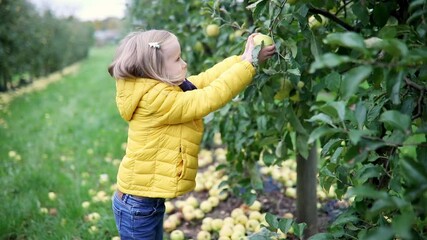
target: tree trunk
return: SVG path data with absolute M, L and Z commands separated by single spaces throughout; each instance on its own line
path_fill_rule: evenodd
M 296 218 L 297 216 L 297 222 L 304 222 L 308 225 L 304 232 L 304 238 L 308 239 L 307 238 L 317 233 L 318 232 L 317 213 L 317 191 L 316 193 L 317 185 L 317 160 L 318 162 L 317 144 L 313 144 L 310 150 L 309 154 L 308 159 L 305 159 L 300 155 L 297 156 L 297 209 Z

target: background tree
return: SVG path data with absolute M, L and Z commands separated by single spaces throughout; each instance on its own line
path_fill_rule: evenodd
M 5 91 L 15 86 L 20 84 L 15 81 L 20 80 L 30 81 L 35 77 L 43 76 L 59 70 L 73 63 L 86 57 L 90 48 L 93 44 L 93 29 L 91 25 L 86 23 L 81 22 L 71 17 L 63 19 L 55 16 L 49 11 L 41 13 L 37 12 L 32 4 L 24 0 L 12 1 L 6 0 L 0 2 L 0 20 L 2 23 L 0 27 L 0 54 L 1 58 L 0 67 L 0 91 Z

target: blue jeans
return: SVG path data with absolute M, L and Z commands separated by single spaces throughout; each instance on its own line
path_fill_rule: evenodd
M 165 209 L 164 199 L 160 198 L 141 198 L 126 194 L 120 199 L 116 192 L 114 195 L 112 206 L 115 217 L 116 226 L 119 232 L 119 234 L 122 240 L 134 239 L 143 240 L 163 240 L 163 221 Z

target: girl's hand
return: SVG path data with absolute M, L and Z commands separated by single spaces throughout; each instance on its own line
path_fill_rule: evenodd
M 242 60 L 246 60 L 252 63 L 253 63 L 252 53 L 255 47 L 254 41 L 253 38 L 259 33 L 254 33 L 249 36 L 247 40 L 244 53 L 242 55 Z M 276 53 L 276 49 L 274 44 L 269 46 L 264 46 L 260 51 L 258 57 L 258 62 L 262 63 L 272 56 Z
M 258 33 L 254 33 L 249 36 L 247 40 L 244 52 L 242 55 L 242 60 L 246 60 L 250 62 L 251 63 L 253 63 L 252 54 L 253 51 L 255 47 L 254 40 L 253 41 L 254 36 Z
M 274 44 L 269 46 L 264 46 L 259 53 L 258 57 L 258 61 L 261 63 L 265 61 L 271 57 L 276 53 L 276 49 Z

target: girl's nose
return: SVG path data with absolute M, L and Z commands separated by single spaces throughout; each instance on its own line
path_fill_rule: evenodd
M 183 59 L 182 61 L 182 68 L 185 69 L 187 68 L 187 64 Z

